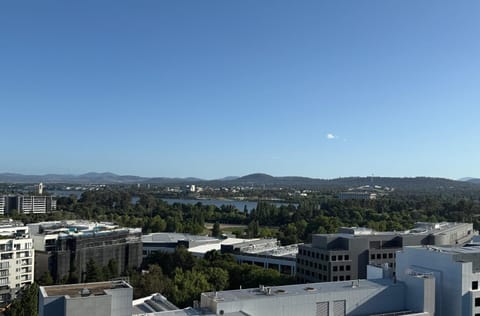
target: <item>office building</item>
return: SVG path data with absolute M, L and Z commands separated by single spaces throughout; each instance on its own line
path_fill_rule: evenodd
M 462 245 L 471 240 L 474 234 L 473 225 L 469 223 L 416 223 L 413 229 L 400 232 L 377 232 L 367 228 L 340 228 L 338 234 L 321 234 L 313 235 L 311 244 L 299 245 L 299 251 L 297 257 L 297 278 L 299 282 L 316 282 L 339 281 L 359 279 L 365 279 L 367 275 L 367 264 L 382 265 L 386 264 L 395 269 L 396 252 L 406 246 L 425 245 Z
M 343 200 L 374 200 L 377 198 L 377 194 L 373 192 L 361 191 L 349 191 L 345 192 L 342 192 L 338 194 L 338 199 Z
M 259 266 L 265 269 L 272 269 L 277 270 L 281 273 L 294 276 L 296 271 L 296 258 L 298 251 L 298 245 L 294 244 L 285 246 L 281 246 L 277 239 L 271 238 L 269 239 L 259 239 L 230 244 L 225 244 L 221 246 L 222 253 L 231 253 L 239 263 L 245 263 Z
M 68 277 L 73 272 L 80 281 L 84 281 L 87 262 L 92 258 L 98 266 L 106 266 L 112 258 L 118 265 L 118 275 L 131 268 L 136 268 L 141 265 L 142 255 L 141 229 L 122 228 L 110 223 L 96 223 L 84 221 L 63 221 L 61 222 L 50 222 L 38 223 L 29 225 L 35 247 L 36 269 L 35 277 L 39 278 L 44 272 L 49 272 L 57 282 Z
M 10 221 L 0 222 L 0 304 L 4 304 L 14 299 L 18 291 L 24 286 L 32 283 L 34 274 L 34 253 L 32 239 L 29 237 L 28 228 L 21 223 Z

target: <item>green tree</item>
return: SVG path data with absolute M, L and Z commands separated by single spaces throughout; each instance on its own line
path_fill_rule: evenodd
M 43 286 L 53 285 L 54 283 L 54 281 L 50 273 L 47 271 L 48 272 L 44 272 L 38 281 L 39 284 Z
M 217 222 L 216 221 L 213 225 L 212 232 L 212 236 L 215 237 L 219 237 L 221 235 L 220 224 Z
M 6 316 L 38 316 L 38 286 L 35 282 L 21 292 L 18 299 L 15 299 L 5 313 Z
M 84 282 L 98 282 L 103 280 L 103 275 L 102 270 L 97 264 L 94 260 L 93 258 L 90 258 L 86 265 L 85 277 Z

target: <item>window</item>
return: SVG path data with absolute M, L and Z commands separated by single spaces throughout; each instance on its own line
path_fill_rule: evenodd
M 344 260 L 348 261 L 349 259 L 349 255 L 345 255 L 344 258 Z
M 319 253 L 316 253 L 316 257 L 318 260 L 319 257 Z
M 375 258 L 375 254 L 371 254 L 371 259 L 374 260 Z
M 333 266 L 333 270 L 334 272 L 338 271 L 338 267 L 337 266 Z
M 381 259 L 381 254 L 377 254 L 376 257 L 377 259 Z
M 337 257 L 336 259 L 336 256 L 331 256 L 331 261 L 336 261 Z
M 339 261 L 343 261 L 343 255 L 339 255 L 338 258 Z
M 472 284 L 472 290 L 477 290 L 478 288 L 478 281 L 473 281 Z
M 339 271 L 344 271 L 344 266 L 340 266 L 339 269 Z
M 339 277 L 339 279 L 340 281 L 344 281 L 344 276 L 343 275 Z
M 329 256 L 327 255 L 325 255 L 325 261 L 329 261 Z
M 333 281 L 338 281 L 338 277 L 337 276 L 333 276 Z
M 324 255 L 322 253 L 320 256 L 321 261 L 322 260 L 324 260 Z
M 387 253 L 383 253 L 382 257 L 384 258 L 382 259 L 386 259 L 387 257 Z
M 346 278 L 346 280 L 350 280 L 351 279 L 350 275 L 347 275 Z
M 391 258 L 389 259 L 393 258 L 393 253 L 389 253 L 388 256 L 388 258 Z
M 350 265 L 346 265 L 345 269 L 346 267 L 346 271 L 350 271 Z
M 480 306 L 480 297 L 476 297 L 478 298 L 475 298 L 475 305 L 476 307 Z

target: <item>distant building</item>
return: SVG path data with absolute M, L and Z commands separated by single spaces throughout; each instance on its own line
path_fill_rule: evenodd
M 338 194 L 338 199 L 343 200 L 352 200 L 350 199 L 357 200 L 373 200 L 377 198 L 377 194 L 376 193 L 368 192 L 350 191 L 346 191 L 348 192 L 342 192 Z
M 313 235 L 311 244 L 299 245 L 299 251 L 297 257 L 297 279 L 301 282 L 321 282 L 363 279 L 367 277 L 367 264 L 381 265 L 386 264 L 395 269 L 396 252 L 406 246 L 427 245 L 462 245 L 470 241 L 474 234 L 473 225 L 469 223 L 416 223 L 413 229 L 400 232 L 377 232 L 367 228 L 341 228 L 337 234 L 319 234 Z
M 40 287 L 39 292 L 39 316 L 82 316 L 86 315 L 91 316 L 132 316 L 132 308 L 133 288 L 127 283 L 123 281 L 114 281 L 112 282 L 103 282 L 76 284 L 48 286 Z
M 34 267 L 34 253 L 32 239 L 29 237 L 28 228 L 21 223 L 10 221 L 0 222 L 0 304 L 5 304 L 15 298 L 17 292 L 24 286 L 33 283 Z
M 56 282 L 68 277 L 72 270 L 80 281 L 84 281 L 87 262 L 92 258 L 100 266 L 106 266 L 112 258 L 117 262 L 119 274 L 131 268 L 135 268 L 141 266 L 142 254 L 141 229 L 122 228 L 110 223 L 95 223 L 83 221 L 64 221 L 60 222 L 49 222 L 29 224 L 35 248 L 36 268 L 35 278 L 39 278 L 44 273 L 48 271 Z
M 219 238 L 204 236 L 193 235 L 182 233 L 154 233 L 142 236 L 143 248 L 143 255 L 146 256 L 156 252 L 164 252 L 169 253 L 174 252 L 177 247 L 183 246 L 196 257 L 203 257 L 208 251 L 217 250 L 223 253 L 229 253 L 233 255 L 239 263 L 246 263 L 256 265 L 268 269 L 275 269 L 284 274 L 295 275 L 296 267 L 296 255 L 298 251 L 298 245 L 280 246 L 277 239 L 261 239 Z
M 277 270 L 281 273 L 294 276 L 296 272 L 296 258 L 298 251 L 298 245 L 296 244 L 285 246 L 280 246 L 278 240 L 273 238 L 271 239 L 261 239 L 246 241 L 240 243 L 230 244 L 225 244 L 221 246 L 222 253 L 230 253 L 235 256 L 236 260 L 240 263 L 244 263 L 256 265 L 266 269 L 272 269 Z
M 0 197 L 0 214 L 9 214 L 15 210 L 20 213 L 31 214 L 42 214 L 50 212 L 56 210 L 56 201 L 53 197 L 49 196 L 23 195 L 4 195 Z
M 5 196 L 0 195 L 0 215 L 4 215 L 7 211 L 7 197 Z

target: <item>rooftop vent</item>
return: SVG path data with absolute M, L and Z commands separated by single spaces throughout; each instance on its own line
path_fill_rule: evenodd
M 80 295 L 83 297 L 91 295 L 91 291 L 87 288 L 82 288 L 80 291 Z
M 311 292 L 316 291 L 316 288 L 311 287 L 307 287 L 303 289 L 306 291 Z

